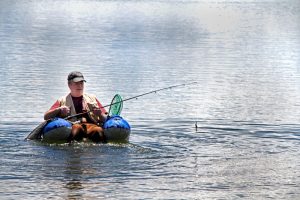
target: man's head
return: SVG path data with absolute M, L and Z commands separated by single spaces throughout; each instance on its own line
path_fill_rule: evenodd
M 82 73 L 78 71 L 72 71 L 74 72 L 70 72 L 68 76 L 68 82 L 72 81 L 73 82 L 78 82 L 82 81 L 86 82 Z
M 77 71 L 72 71 L 74 72 L 69 73 L 68 78 L 68 85 L 70 89 L 72 97 L 79 97 L 83 95 L 84 86 L 84 82 L 86 82 L 82 73 Z

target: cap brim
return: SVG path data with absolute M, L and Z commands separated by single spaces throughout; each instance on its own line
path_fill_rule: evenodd
M 86 82 L 83 77 L 77 77 L 71 80 L 74 82 L 80 82 L 82 81 Z

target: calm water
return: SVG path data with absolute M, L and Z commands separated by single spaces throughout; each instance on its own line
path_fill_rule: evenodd
M 165 0 L 157 1 L 43 0 L 0 0 L 0 88 L 1 92 L 0 135 L 0 199 L 209 199 L 298 199 L 300 194 L 300 2 L 296 0 L 263 0 L 169 1 Z M 123 116 L 133 126 L 129 144 L 97 144 L 52 145 L 23 140 L 42 120 L 43 114 L 58 97 L 67 93 L 66 75 L 73 70 L 81 70 L 87 78 L 86 91 L 97 95 L 104 105 L 108 104 L 116 92 L 127 98 L 156 89 L 197 80 L 199 84 L 167 90 L 124 103 Z

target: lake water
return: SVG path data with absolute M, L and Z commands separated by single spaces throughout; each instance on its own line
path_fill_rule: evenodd
M 0 135 L 0 199 L 217 199 L 299 199 L 300 193 L 300 0 L 199 0 L 183 1 L 117 0 L 113 1 L 83 0 L 0 0 L 0 88 L 1 92 Z M 197 81 L 198 84 L 163 91 L 125 102 L 122 115 L 132 126 L 129 144 L 95 144 L 85 143 L 69 145 L 50 145 L 23 139 L 43 120 L 43 114 L 57 98 L 68 93 L 66 77 L 73 70 L 82 71 L 87 81 L 86 92 L 95 94 L 105 106 L 109 104 L 114 94 L 119 93 L 124 99 L 160 88 Z

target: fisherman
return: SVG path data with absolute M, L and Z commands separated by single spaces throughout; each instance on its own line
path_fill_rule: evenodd
M 70 137 L 69 138 L 69 143 L 73 140 L 80 141 L 84 138 L 90 139 L 94 142 L 104 142 L 106 141 L 102 127 L 101 127 L 107 118 L 107 113 L 106 111 L 96 97 L 92 95 L 84 93 L 84 84 L 86 81 L 82 73 L 77 71 L 72 71 L 74 72 L 69 73 L 67 80 L 68 80 L 68 86 L 70 90 L 70 93 L 58 99 L 52 106 L 44 115 L 44 119 L 47 120 L 56 117 L 65 118 L 76 114 L 83 113 L 77 117 L 73 117 L 69 119 L 73 123 Z

